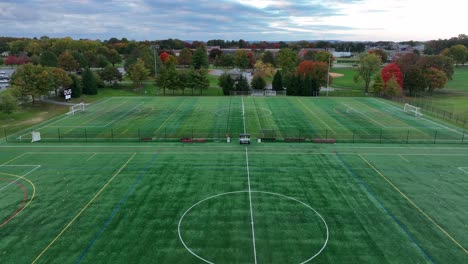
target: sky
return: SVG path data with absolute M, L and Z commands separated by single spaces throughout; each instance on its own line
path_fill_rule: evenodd
M 324 40 L 363 41 L 405 41 L 409 40 L 422 41 L 455 37 L 461 34 L 467 34 L 464 0 L 308 0 L 275 0 L 108 0 L 0 0 L 0 36 L 27 37 L 67 37 L 105 40 L 113 37 L 134 40 L 159 40 L 171 38 L 206 41 L 212 39 L 235 40 L 243 39 L 250 41 L 260 40 L 271 41 Z

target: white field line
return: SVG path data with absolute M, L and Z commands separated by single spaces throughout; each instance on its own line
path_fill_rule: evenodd
M 375 123 L 384 128 L 386 128 L 388 127 L 379 122 L 373 119 L 367 115 L 361 112 L 346 104 L 342 104 L 344 105 L 353 111 L 357 112 L 359 114 L 366 119 L 367 119 Z
M 154 135 L 156 135 L 162 127 L 164 127 L 165 124 L 176 114 L 185 102 L 187 100 L 185 100 L 180 103 L 180 104 L 172 114 L 171 112 L 171 115 L 167 118 L 166 119 L 161 125 L 153 134 Z
M 468 136 L 468 134 L 465 134 L 449 127 L 443 125 L 433 121 L 421 116 L 420 119 L 422 119 L 434 124 L 441 127 L 454 132 L 458 134 Z M 403 110 L 385 102 L 381 100 L 377 100 L 380 102 L 391 107 L 404 112 Z
M 468 169 L 468 167 L 458 167 L 458 169 L 468 174 L 468 171 L 464 169 Z
M 409 160 L 404 157 L 403 154 L 399 154 L 398 156 L 407 162 L 409 162 Z
M 244 134 L 246 134 L 246 130 L 245 115 L 245 109 L 243 95 L 242 98 L 242 116 L 243 120 Z
M 254 217 L 253 213 L 252 200 L 251 193 L 250 174 L 249 163 L 248 154 L 248 150 L 246 146 L 245 148 L 246 162 L 246 166 L 248 182 L 248 193 L 249 199 L 250 213 L 251 221 L 252 237 L 252 241 L 254 253 L 254 263 L 257 264 L 256 248 L 255 241 Z M 242 113 L 244 129 L 244 134 L 246 134 L 245 115 L 245 108 L 243 96 L 242 97 Z
M 36 170 L 42 166 L 40 165 L 0 165 L 0 167 L 20 167 L 35 166 L 35 168 L 34 168 L 25 174 L 13 181 L 9 183 L 1 188 L 0 187 L 0 191 L 4 190 L 6 188 L 11 185 L 16 183 L 32 172 Z
M 27 153 L 28 152 L 24 153 L 15 157 L 12 159 L 11 159 L 4 163 L 0 165 L 1 166 L 7 166 L 5 165 L 23 156 L 27 154 Z
M 247 147 L 245 147 L 246 161 L 246 166 L 248 181 L 248 190 L 250 209 L 251 222 L 252 236 L 252 241 L 253 245 L 254 255 L 255 264 L 257 264 L 256 248 L 255 241 L 255 235 L 254 222 L 254 218 L 252 204 L 251 190 L 250 179 L 250 174 L 249 165 L 248 152 Z
M 87 161 L 91 160 L 97 153 L 95 153 L 87 159 Z

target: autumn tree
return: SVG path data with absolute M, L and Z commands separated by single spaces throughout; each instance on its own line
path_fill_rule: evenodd
M 385 94 L 391 96 L 400 96 L 402 93 L 402 89 L 396 77 L 394 76 L 392 76 L 387 82 L 385 86 Z
M 400 69 L 396 63 L 390 63 L 381 70 L 381 75 L 384 85 L 384 91 L 386 86 L 386 85 L 389 80 L 394 77 L 398 83 L 400 87 L 403 87 L 403 77 Z
M 282 69 L 283 73 L 293 73 L 296 68 L 298 60 L 297 54 L 292 50 L 289 48 L 284 48 L 279 51 L 276 57 L 277 66 Z
M 467 61 L 468 57 L 468 49 L 463 45 L 455 45 L 453 46 L 449 47 L 445 55 L 452 58 L 455 61 L 456 65 L 460 64 L 462 65 Z
M 149 74 L 149 70 L 145 67 L 145 63 L 142 59 L 138 59 L 137 62 L 131 65 L 128 70 L 127 73 L 129 77 L 132 81 L 135 88 L 142 88 L 143 86 L 143 81 L 147 79 Z
M 109 64 L 104 68 L 98 72 L 98 73 L 102 80 L 109 83 L 114 86 L 117 82 L 121 81 L 123 76 L 122 75 L 120 71 L 115 67 Z
M 59 91 L 70 86 L 72 84 L 72 80 L 64 69 L 60 68 L 52 67 L 48 67 L 47 70 L 49 71 L 51 88 L 53 89 L 56 97 L 58 97 L 59 93 Z
M 79 64 L 78 63 L 74 58 L 70 52 L 66 51 L 65 51 L 59 56 L 58 61 L 59 67 L 60 67 L 66 71 L 72 72 L 70 71 L 75 71 L 79 68 Z
M 179 65 L 183 65 L 187 66 L 192 65 L 192 52 L 187 48 L 183 48 L 185 49 L 182 49 L 179 55 L 178 59 L 178 63 Z
M 17 68 L 15 72 L 12 77 L 12 88 L 16 96 L 22 99 L 28 100 L 30 97 L 32 100 L 33 105 L 37 97 L 47 94 L 51 89 L 50 74 L 47 69 L 41 66 L 37 66 L 30 64 L 26 64 Z
M 250 61 L 245 50 L 237 50 L 234 59 L 234 65 L 239 68 L 242 69 L 247 69 L 249 66 Z
M 380 57 L 374 54 L 368 54 L 370 53 L 362 55 L 359 59 L 359 64 L 357 68 L 357 72 L 355 76 L 354 77 L 354 81 L 357 82 L 360 80 L 363 80 L 365 84 L 365 92 L 367 95 L 372 76 L 380 69 L 381 61 Z
M 373 82 L 371 86 L 371 91 L 376 95 L 381 95 L 383 93 L 383 89 L 384 85 L 383 83 L 382 76 L 378 74 L 374 76 Z
M 4 92 L 0 93 L 0 111 L 8 115 L 10 115 L 17 107 L 18 103 L 16 99 L 11 93 L 12 92 L 6 91 L 8 92 Z
M 381 49 L 377 49 L 369 51 L 369 53 L 374 54 L 380 57 L 382 63 L 386 63 L 388 59 L 388 53 Z
M 260 60 L 255 63 L 254 70 L 255 74 L 264 78 L 267 77 L 272 77 L 275 70 L 274 66 L 273 65 L 269 63 L 265 63 L 261 60 Z
M 328 64 L 324 62 L 310 61 L 303 61 L 298 66 L 296 71 L 304 77 L 304 76 L 308 75 L 318 83 L 319 85 L 324 86 L 327 84 L 328 74 Z M 331 82 L 331 77 L 330 79 L 330 84 Z
M 444 71 L 438 69 L 434 67 L 430 67 L 432 68 L 427 69 L 425 73 L 425 77 L 428 90 L 430 94 L 432 94 L 434 89 L 439 89 L 444 87 L 448 80 L 448 79 Z
M 261 61 L 266 64 L 270 64 L 274 67 L 276 66 L 276 62 L 273 54 L 271 51 L 267 51 L 264 53 L 263 54 L 261 58 Z

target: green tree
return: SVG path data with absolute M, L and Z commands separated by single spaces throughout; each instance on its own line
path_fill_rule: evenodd
M 359 64 L 358 66 L 356 75 L 354 77 L 354 81 L 357 82 L 360 80 L 363 80 L 365 84 L 365 92 L 367 95 L 368 91 L 370 82 L 373 75 L 380 69 L 381 61 L 380 57 L 374 54 L 372 54 L 368 53 L 368 54 L 361 55 L 359 59 Z
M 103 69 L 98 72 L 98 73 L 102 80 L 109 83 L 113 86 L 115 86 L 117 82 L 121 81 L 122 79 L 122 75 L 119 70 L 115 67 L 109 64 Z
M 202 45 L 200 45 L 195 51 L 192 58 L 193 67 L 197 70 L 203 68 L 208 68 L 208 56 L 205 47 Z
M 248 91 L 249 89 L 249 84 L 246 78 L 241 74 L 237 80 L 235 87 L 236 91 Z
M 392 76 L 387 82 L 385 86 L 385 94 L 391 96 L 399 96 L 403 93 L 401 91 L 402 89 L 399 84 L 397 78 L 394 76 Z
M 462 65 L 467 61 L 467 57 L 468 49 L 463 45 L 453 45 L 455 46 L 451 46 L 448 50 L 448 54 L 447 55 L 453 59 L 455 61 L 456 65 L 460 64 Z
M 208 71 L 205 69 L 199 69 L 201 70 L 196 70 L 192 71 L 196 74 L 192 74 L 192 78 L 191 79 L 194 84 L 195 88 L 200 90 L 200 95 L 202 95 L 204 90 L 208 89 L 209 87 Z
M 4 59 L 2 58 L 0 58 L 0 65 L 3 65 L 4 63 Z
M 188 48 L 184 48 L 180 53 L 178 59 L 179 66 L 180 65 L 192 65 L 192 53 Z
M 404 88 L 408 90 L 409 90 L 410 97 L 415 95 L 419 92 L 424 90 L 426 87 L 426 80 L 424 74 L 422 70 L 418 68 L 415 68 L 408 71 L 404 80 Z
M 234 57 L 234 65 L 239 68 L 242 69 L 247 69 L 249 66 L 250 61 L 245 50 L 238 50 L 237 49 L 236 54 Z
M 116 64 L 120 64 L 122 62 L 122 58 L 118 52 L 114 49 L 110 49 L 106 57 L 107 57 L 108 61 L 113 65 L 111 66 L 115 66 Z
M 430 68 L 425 71 L 425 76 L 427 87 L 428 87 L 428 91 L 432 94 L 434 89 L 440 89 L 444 87 L 448 80 L 448 79 L 444 71 L 438 69 L 433 67 Z
M 39 62 L 42 66 L 51 67 L 58 67 L 58 59 L 56 55 L 53 52 L 45 50 L 42 54 L 41 54 Z
M 258 75 L 255 75 L 252 80 L 251 83 L 251 85 L 252 89 L 257 90 L 264 90 L 266 87 L 266 82 L 264 78 Z
M 376 74 L 373 80 L 373 82 L 371 87 L 371 91 L 376 95 L 381 95 L 383 91 L 383 82 L 382 78 L 380 74 Z
M 230 93 L 230 91 L 232 91 L 234 87 L 234 81 L 229 74 L 225 73 L 223 73 L 218 79 L 218 85 L 222 88 L 224 96 L 225 95 L 229 95 Z
M 288 73 L 293 73 L 296 68 L 298 62 L 298 58 L 296 53 L 292 50 L 289 48 L 284 48 L 279 51 L 276 57 L 277 66 L 282 69 L 283 73 L 287 74 Z
M 277 70 L 275 74 L 272 83 L 272 89 L 276 91 L 283 91 L 283 83 L 281 71 Z
M 110 63 L 106 56 L 102 55 L 103 54 L 98 54 L 96 58 L 96 62 L 98 67 L 101 68 L 103 68 L 110 64 Z
M 135 88 L 142 88 L 143 86 L 143 81 L 148 78 L 149 72 L 149 71 L 145 66 L 144 60 L 138 59 L 136 63 L 131 65 L 129 68 L 127 73 L 129 77 L 132 81 Z
M 11 92 L 7 92 L 9 91 L 0 93 L 0 111 L 3 112 L 8 115 L 12 113 L 16 110 L 18 102 L 17 101 L 15 97 L 11 95 Z
M 69 76 L 66 71 L 60 68 L 52 67 L 47 67 L 49 68 L 45 68 L 49 71 L 51 87 L 54 91 L 55 92 L 55 96 L 58 97 L 59 96 L 59 92 L 61 89 L 69 87 L 72 83 L 72 79 Z
M 89 69 L 91 68 L 86 68 L 83 73 L 82 76 L 82 80 L 83 94 L 94 95 L 98 93 L 97 85 L 97 81 L 95 76 L 93 72 Z
M 271 51 L 266 51 L 262 56 L 261 61 L 266 64 L 268 64 L 268 63 L 274 66 L 276 66 L 276 62 L 273 54 Z
M 50 75 L 46 68 L 40 66 L 36 66 L 32 64 L 25 64 L 18 67 L 12 77 L 12 89 L 14 90 L 14 94 L 19 98 L 27 100 L 32 99 L 32 103 L 34 104 L 36 98 L 40 96 L 45 95 L 49 92 L 51 88 Z
M 69 76 L 72 81 L 70 87 L 72 90 L 72 95 L 70 95 L 74 98 L 78 98 L 81 97 L 82 93 L 83 93 L 82 84 L 80 77 L 75 74 L 70 74 Z

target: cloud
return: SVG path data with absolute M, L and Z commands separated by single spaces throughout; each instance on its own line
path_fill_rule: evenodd
M 18 0 L 3 0 L 0 4 L 0 22 L 2 26 L 2 34 L 10 36 L 26 36 L 30 37 L 46 35 L 53 37 L 70 36 L 76 38 L 92 38 L 107 39 L 113 37 L 124 37 L 137 40 L 174 38 L 204 40 L 216 38 L 229 39 L 264 40 L 337 39 L 341 35 L 345 39 L 373 38 L 377 29 L 382 34 L 391 30 L 405 30 L 401 21 L 399 28 L 384 20 L 400 16 L 405 23 L 409 21 L 408 3 L 397 0 L 388 0 L 383 3 L 379 0 L 332 0 L 328 1 L 310 0 L 201 0 L 197 1 L 181 0 Z M 422 3 L 413 4 L 414 8 L 420 6 L 419 10 L 431 7 L 431 4 L 418 0 L 414 0 Z

